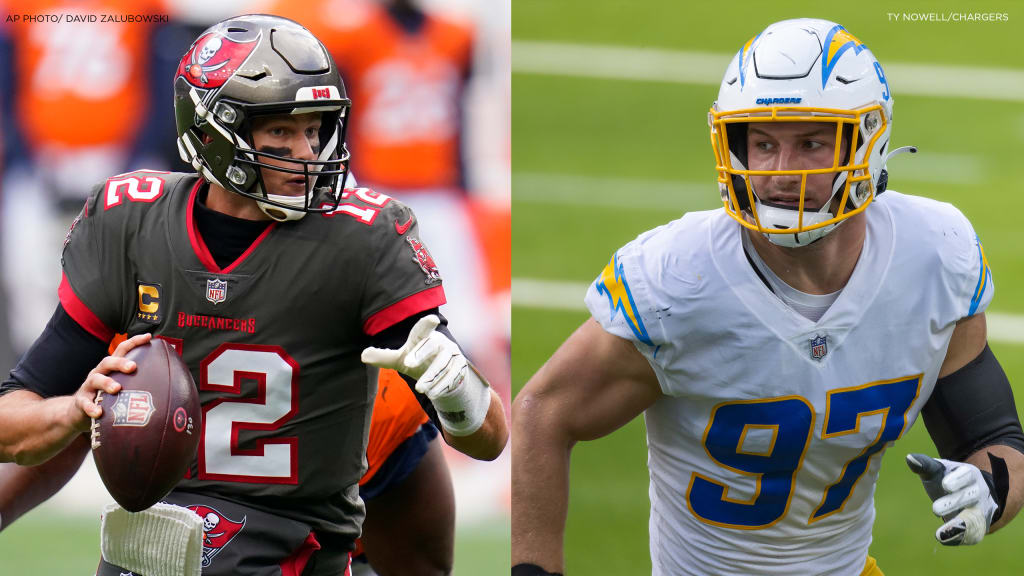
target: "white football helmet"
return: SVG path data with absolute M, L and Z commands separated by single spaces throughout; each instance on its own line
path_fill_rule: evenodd
M 726 211 L 744 227 L 763 233 L 775 244 L 789 247 L 806 246 L 834 230 L 843 220 L 863 211 L 886 186 L 887 176 L 885 169 L 892 122 L 893 100 L 882 67 L 865 45 L 837 23 L 817 19 L 795 19 L 774 23 L 742 46 L 726 70 L 718 96 L 709 113 L 712 146 L 716 157 L 719 187 Z M 836 124 L 836 147 L 831 167 L 808 169 L 752 170 L 747 167 L 747 125 L 768 122 L 831 122 Z M 799 206 L 773 205 L 758 196 L 749 176 L 799 175 L 801 179 Z M 803 209 L 808 174 L 834 173 L 831 198 L 815 211 Z M 840 137 L 851 143 L 845 158 L 840 158 Z

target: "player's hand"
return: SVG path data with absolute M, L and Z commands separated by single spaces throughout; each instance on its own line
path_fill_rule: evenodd
M 944 545 L 971 545 L 979 543 L 988 531 L 999 505 L 993 497 L 990 483 L 979 469 L 972 464 L 932 458 L 922 454 L 908 454 L 907 463 L 911 470 L 919 475 L 927 493 L 933 501 L 932 510 L 935 515 L 942 517 L 945 522 L 936 532 L 935 538 Z
M 415 390 L 429 398 L 437 412 L 442 427 L 448 432 L 456 436 L 464 436 L 474 433 L 486 419 L 491 399 L 491 392 L 488 384 L 472 367 L 455 342 L 434 329 L 440 324 L 437 315 L 429 315 L 420 319 L 412 328 L 406 342 L 398 350 L 369 347 L 362 352 L 361 358 L 364 363 L 382 368 L 394 369 L 417 380 Z
M 397 350 L 369 347 L 362 352 L 361 359 L 364 363 L 383 368 L 394 369 L 417 380 L 415 389 L 432 400 L 455 389 L 462 380 L 457 376 L 467 370 L 468 362 L 456 343 L 434 329 L 439 325 L 439 318 L 435 315 L 429 315 L 422 318 L 413 326 L 404 345 Z
M 74 395 L 74 405 L 72 417 L 73 426 L 83 432 L 89 429 L 91 419 L 99 418 L 102 414 L 102 409 L 97 401 L 97 392 L 101 391 L 110 394 L 117 393 L 120 389 L 120 385 L 108 375 L 116 372 L 129 373 L 133 372 L 136 368 L 135 362 L 123 358 L 129 351 L 138 346 L 148 343 L 152 335 L 148 333 L 134 336 L 120 343 L 112 355 L 104 358 L 88 375 L 83 383 Z

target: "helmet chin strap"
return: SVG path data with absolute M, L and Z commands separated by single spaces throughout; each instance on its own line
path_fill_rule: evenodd
M 797 209 L 769 205 L 762 202 L 755 195 L 757 212 L 762 225 L 766 227 L 783 228 L 798 228 L 799 213 Z M 845 220 L 822 227 L 802 232 L 788 234 L 778 233 L 764 233 L 765 237 L 772 243 L 780 246 L 792 248 L 806 246 L 820 239 L 835 229 Z M 823 206 L 820 210 L 812 212 L 805 211 L 803 217 L 803 226 L 813 225 L 826 221 L 834 217 L 827 209 L 831 201 Z
M 257 200 L 258 207 L 268 216 L 276 221 L 281 222 L 299 220 L 305 216 L 306 212 L 278 206 Z M 305 205 L 305 196 L 291 196 L 267 194 L 267 199 L 280 204 L 284 204 L 293 206 L 297 208 L 303 208 Z

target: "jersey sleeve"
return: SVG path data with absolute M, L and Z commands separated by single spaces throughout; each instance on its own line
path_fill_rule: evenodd
M 105 184 L 100 184 L 94 188 L 81 212 L 72 225 L 66 237 L 61 260 L 63 273 L 58 292 L 60 302 L 69 315 L 91 334 L 104 341 L 110 341 L 115 332 L 122 331 L 125 323 L 123 304 L 128 298 L 125 278 L 129 277 L 129 250 L 125 240 L 129 226 L 129 206 L 121 205 L 105 206 Z
M 992 300 L 994 292 L 993 276 L 982 243 L 968 219 L 954 207 L 950 218 L 949 229 L 950 233 L 944 236 L 947 244 L 943 260 L 946 274 L 948 275 L 947 285 L 953 305 L 955 319 L 967 318 L 984 312 Z
M 371 336 L 417 313 L 441 306 L 446 302 L 440 273 L 436 264 L 420 237 L 418 223 L 411 209 L 392 198 L 379 216 L 379 220 L 371 229 L 373 246 L 376 256 L 368 271 L 363 296 L 362 316 L 364 332 Z
M 659 289 L 651 280 L 649 258 L 657 257 L 645 252 L 643 244 L 650 231 L 616 251 L 595 281 L 590 284 L 584 301 L 594 319 L 608 332 L 633 342 L 641 353 L 653 362 L 659 348 L 665 341 L 663 324 L 659 313 L 664 307 L 659 304 Z

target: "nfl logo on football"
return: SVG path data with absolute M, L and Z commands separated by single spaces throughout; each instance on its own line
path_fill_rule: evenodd
M 816 336 L 810 340 L 810 354 L 812 359 L 820 361 L 827 353 L 827 336 Z
M 215 305 L 224 301 L 226 297 L 227 282 L 217 279 L 208 279 L 207 284 L 206 299 Z
M 148 424 L 152 415 L 155 411 L 152 396 L 149 391 L 139 390 L 124 390 L 118 397 L 112 409 L 114 416 L 113 426 L 128 426 L 143 427 Z

